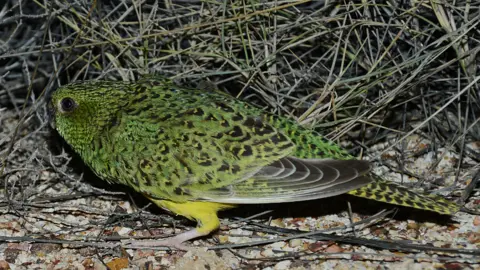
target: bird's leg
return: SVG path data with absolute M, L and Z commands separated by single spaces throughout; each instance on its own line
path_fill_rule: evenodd
M 139 248 L 158 247 L 166 247 L 175 248 L 181 250 L 189 250 L 189 247 L 185 246 L 184 242 L 209 234 L 200 233 L 197 228 L 165 239 L 153 240 L 132 240 L 127 242 L 125 248 L 133 248 L 137 249 Z
M 159 206 L 176 214 L 184 216 L 192 220 L 196 220 L 198 223 L 197 228 L 163 240 L 134 240 L 129 242 L 126 247 L 129 248 L 152 247 L 160 247 L 164 246 L 168 247 L 172 247 L 183 250 L 187 250 L 188 249 L 183 243 L 192 239 L 207 235 L 219 228 L 220 222 L 217 216 L 217 212 L 224 209 L 233 208 L 233 205 L 209 202 L 184 202 L 180 203 L 164 200 L 157 200 L 152 198 L 148 198 Z

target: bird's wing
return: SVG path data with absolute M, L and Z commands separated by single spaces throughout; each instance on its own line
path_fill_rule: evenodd
M 309 200 L 323 198 L 338 195 L 363 186 L 373 181 L 367 174 L 371 168 L 367 161 L 353 160 L 303 159 L 292 157 L 286 157 L 274 162 L 271 164 L 262 168 L 248 180 L 220 188 L 202 191 L 192 190 L 192 195 L 197 198 L 203 200 L 223 203 L 244 204 L 269 203 L 277 203 Z

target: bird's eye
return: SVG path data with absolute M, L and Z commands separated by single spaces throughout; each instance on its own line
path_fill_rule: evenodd
M 69 112 L 73 110 L 76 106 L 76 105 L 75 101 L 71 98 L 68 97 L 63 99 L 60 102 L 61 107 L 62 111 L 67 112 Z

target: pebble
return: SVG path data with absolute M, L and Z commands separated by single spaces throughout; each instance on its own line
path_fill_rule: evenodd
M 303 241 L 300 239 L 291 239 L 289 242 L 289 246 L 292 247 L 297 247 L 303 245 Z
M 285 270 L 290 268 L 291 262 L 292 261 L 286 260 L 282 261 L 281 261 L 275 265 L 274 269 L 277 270 Z
M 480 216 L 476 216 L 473 221 L 473 225 L 475 226 L 479 226 L 480 224 Z

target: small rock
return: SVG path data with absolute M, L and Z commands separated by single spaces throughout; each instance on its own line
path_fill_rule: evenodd
M 4 252 L 4 258 L 6 262 L 11 263 L 15 263 L 16 260 L 18 256 L 21 252 L 20 250 L 7 248 Z
M 267 258 L 269 257 L 273 257 L 275 254 L 272 249 L 266 249 L 262 251 L 261 250 L 260 255 Z
M 474 232 L 471 232 L 467 233 L 467 241 L 472 244 L 475 244 L 480 243 L 480 233 Z
M 280 242 L 276 242 L 270 245 L 272 247 L 270 248 L 278 249 L 282 249 L 286 244 L 285 242 L 281 241 Z
M 476 216 L 473 221 L 473 225 L 478 226 L 480 225 L 480 216 Z
M 8 262 L 4 260 L 0 260 L 0 269 L 9 270 L 11 269 Z
M 332 245 L 326 248 L 325 252 L 330 253 L 339 253 L 344 251 L 344 249 L 339 246 L 334 244 L 335 245 Z
M 227 235 L 219 235 L 218 238 L 219 243 L 224 244 L 224 243 L 228 243 L 229 241 L 229 236 Z
M 133 230 L 131 228 L 123 227 L 122 227 L 117 231 L 118 235 L 122 236 L 127 235 Z
M 165 266 L 169 266 L 171 265 L 171 261 L 168 259 L 164 257 L 162 257 L 160 261 L 160 264 Z
M 302 245 L 303 243 L 304 242 L 300 239 L 291 239 L 289 242 L 289 246 L 292 247 L 297 247 Z
M 281 228 L 285 228 L 285 222 L 284 224 L 283 219 L 282 219 L 278 218 L 280 219 L 275 219 L 271 221 L 270 225 L 273 226 L 279 227 Z
M 106 264 L 109 269 L 114 270 L 120 270 L 128 267 L 129 263 L 128 258 L 116 258 L 111 261 L 107 263 Z
M 86 258 L 86 259 L 82 261 L 82 266 L 83 264 L 84 268 L 89 269 L 93 268 L 95 264 L 93 260 L 90 258 Z
M 325 249 L 325 248 L 328 244 L 328 242 L 322 241 L 317 241 L 319 242 L 311 243 L 308 247 L 308 249 L 313 252 L 316 252 Z
M 274 269 L 277 270 L 285 270 L 290 268 L 291 262 L 292 261 L 286 260 L 285 261 L 281 261 L 275 265 Z
M 419 224 L 415 222 L 408 222 L 407 227 L 408 229 L 412 229 L 417 230 L 420 228 Z

